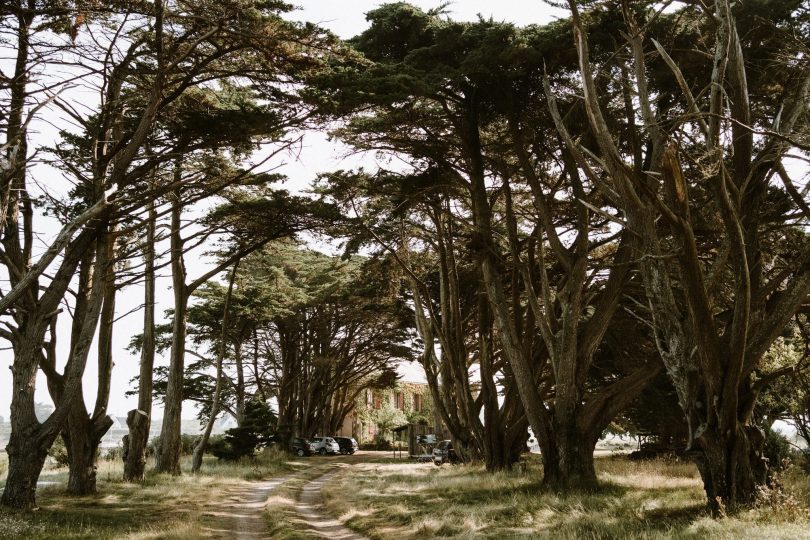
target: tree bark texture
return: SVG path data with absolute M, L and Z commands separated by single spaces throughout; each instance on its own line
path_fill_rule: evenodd
M 703 478 L 709 508 L 718 513 L 751 504 L 767 477 L 767 465 L 762 457 L 763 435 L 751 422 L 759 388 L 755 382 L 763 355 L 799 308 L 810 291 L 810 245 L 797 246 L 797 255 L 779 262 L 787 267 L 779 272 L 766 268 L 761 251 L 762 213 L 770 176 L 789 147 L 787 143 L 806 104 L 810 77 L 804 72 L 776 105 L 773 135 L 764 136 L 754 152 L 752 108 L 749 102 L 746 63 L 730 2 L 721 0 L 714 3 L 715 38 L 712 71 L 705 88 L 710 88 L 707 111 L 701 111 L 680 69 L 659 43 L 652 43 L 678 82 L 691 119 L 676 121 L 676 126 L 690 121 L 700 144 L 691 159 L 706 159 L 706 174 L 682 168 L 678 145 L 660 128 L 670 121 L 668 110 L 652 110 L 656 101 L 647 90 L 644 37 L 630 12 L 624 13 L 634 57 L 633 70 L 646 137 L 647 166 L 627 167 L 606 119 L 590 63 L 587 35 L 575 2 L 570 3 L 587 117 L 600 153 L 600 167 L 604 167 L 627 218 L 627 225 L 640 238 L 636 254 L 652 314 L 658 348 L 687 420 L 689 432 L 688 448 Z M 717 234 L 723 235 L 724 249 L 714 253 L 704 251 L 696 231 L 698 219 L 718 222 Z M 695 218 L 702 211 L 689 196 L 689 189 L 705 189 L 713 214 Z M 583 170 L 591 167 L 580 153 L 577 159 Z M 557 131 L 574 146 L 563 125 Z M 725 276 L 724 291 L 717 285 Z
M 124 452 L 123 450 L 124 467 L 123 480 L 129 482 L 143 482 L 146 463 L 146 446 L 150 429 L 150 416 L 147 412 L 137 409 L 133 409 L 128 412 L 127 419 L 127 424 L 129 431 L 125 437 Z
M 63 426 L 75 399 L 81 398 L 81 379 L 100 315 L 104 288 L 96 276 L 89 276 L 90 291 L 86 311 L 74 326 L 74 338 L 71 344 L 71 352 L 63 374 L 59 378 L 59 396 L 54 413 L 42 424 L 36 418 L 34 406 L 36 372 L 41 364 L 45 370 L 53 368 L 43 353 L 44 337 L 59 301 L 63 296 L 80 261 L 87 258 L 86 252 L 95 242 L 97 263 L 103 267 L 106 263 L 106 254 L 95 230 L 87 229 L 71 242 L 63 260 L 50 285 L 30 314 L 25 315 L 13 342 L 15 357 L 12 366 L 12 381 L 14 392 L 12 396 L 11 411 L 12 436 L 6 449 L 9 456 L 9 472 L 1 504 L 18 508 L 35 508 L 35 487 L 48 450 Z M 43 319 L 42 313 L 53 314 Z
M 97 388 L 95 404 L 92 414 L 88 415 L 83 395 L 77 396 L 74 400 L 63 435 L 66 443 L 69 464 L 68 493 L 75 495 L 88 495 L 96 492 L 96 474 L 99 449 L 102 438 L 113 424 L 112 418 L 107 415 L 107 405 L 109 401 L 113 363 L 112 350 L 112 340 L 115 311 L 116 288 L 114 263 L 115 247 L 115 232 L 111 230 L 100 236 L 99 243 L 104 252 L 104 256 L 98 258 L 94 273 L 98 278 L 94 286 L 103 287 L 102 304 L 99 320 Z
M 172 197 L 170 245 L 171 243 L 171 263 L 174 298 L 174 313 L 171 350 L 166 394 L 164 404 L 164 415 L 160 438 L 160 442 L 157 452 L 155 470 L 159 472 L 180 475 L 182 393 L 184 372 L 184 361 L 187 327 L 188 294 L 186 282 L 186 272 L 183 257 L 184 243 L 181 234 L 181 214 L 182 210 L 181 193 L 177 190 Z
M 127 423 L 129 430 L 125 451 L 126 455 L 123 479 L 130 482 L 143 482 L 146 462 L 146 452 L 151 421 L 153 378 L 155 351 L 155 254 L 156 213 L 155 202 L 149 203 L 146 236 L 144 247 L 144 307 L 143 340 L 140 361 L 138 398 L 138 408 L 130 411 L 127 417 Z
M 192 462 L 192 472 L 197 472 L 201 467 L 204 453 L 206 448 L 219 411 L 219 404 L 223 381 L 223 363 L 227 350 L 227 339 L 229 327 L 230 307 L 235 278 L 239 265 L 237 261 L 232 269 L 223 309 L 222 328 L 216 363 L 216 380 L 214 394 L 212 398 L 211 413 L 203 432 L 202 436 L 193 449 Z

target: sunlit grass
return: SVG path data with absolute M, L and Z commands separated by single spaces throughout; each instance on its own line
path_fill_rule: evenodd
M 0 509 L 0 538 L 22 538 L 34 540 L 87 539 L 178 539 L 211 537 L 210 529 L 222 528 L 216 511 L 225 491 L 246 485 L 247 481 L 274 476 L 298 469 L 303 465 L 284 454 L 268 451 L 254 459 L 236 463 L 223 463 L 207 456 L 200 474 L 190 474 L 190 458 L 184 459 L 182 464 L 183 474 L 178 477 L 152 473 L 153 462 L 147 463 L 147 477 L 143 483 L 132 484 L 121 481 L 123 467 L 121 461 L 100 461 L 98 471 L 98 494 L 79 498 L 65 493 L 67 469 L 61 468 L 44 471 L 40 480 L 49 484 L 38 489 L 36 500 L 41 509 L 31 514 Z
M 299 473 L 292 479 L 275 489 L 265 505 L 265 513 L 268 535 L 275 540 L 291 540 L 315 538 L 317 537 L 310 529 L 307 523 L 299 517 L 295 509 L 296 502 L 303 486 L 311 480 L 325 473 L 329 469 L 329 464 L 317 464 L 312 467 Z
M 275 540 L 301 540 L 317 538 L 322 538 L 297 512 L 295 508 L 303 487 L 312 480 L 330 471 L 341 459 L 337 458 L 336 460 L 313 460 L 311 466 L 304 470 L 299 471 L 295 476 L 275 489 L 265 505 L 265 515 L 268 535 Z M 393 460 L 382 453 L 373 453 L 364 456 L 365 463 L 371 465 L 375 463 L 386 463 Z M 357 465 L 344 470 L 353 470 Z
M 328 514 L 372 538 L 422 539 L 427 538 L 679 538 L 810 538 L 810 478 L 796 466 L 779 477 L 789 495 L 766 500 L 757 508 L 728 518 L 712 519 L 705 511 L 703 489 L 693 464 L 667 461 L 633 462 L 621 457 L 602 458 L 597 461 L 602 488 L 596 493 L 557 494 L 544 490 L 541 484 L 542 467 L 537 459 L 530 460 L 525 472 L 488 474 L 479 466 L 442 466 L 395 461 L 379 455 L 368 462 L 348 467 L 323 488 Z M 330 470 L 341 459 L 292 459 L 283 454 L 267 453 L 255 461 L 229 465 L 207 458 L 202 473 L 192 476 L 184 460 L 184 474 L 178 478 L 150 473 L 141 485 L 121 482 L 121 461 L 101 462 L 98 471 L 99 494 L 89 497 L 69 497 L 65 492 L 66 469 L 46 470 L 41 479 L 54 484 L 38 489 L 39 512 L 23 513 L 0 510 L 0 538 L 35 539 L 177 539 L 215 537 L 230 526 L 221 506 L 230 492 L 246 487 L 249 480 L 295 474 L 272 492 L 264 508 L 269 537 L 282 540 L 317 537 L 295 509 L 301 489 L 308 481 Z
M 796 507 L 788 505 L 756 509 L 733 517 L 716 520 L 708 516 L 705 510 L 703 488 L 692 463 L 661 461 L 632 462 L 624 458 L 612 457 L 597 460 L 602 489 L 595 493 L 556 494 L 541 487 L 541 468 L 537 461 L 530 462 L 526 473 L 486 473 L 481 466 L 436 467 L 430 464 L 383 464 L 363 466 L 339 477 L 323 490 L 330 513 L 370 537 L 412 539 L 431 537 L 469 538 L 742 538 L 810 538 L 810 516 L 806 508 L 807 498 Z M 785 476 L 785 484 L 797 500 L 806 496 L 810 481 L 798 469 Z

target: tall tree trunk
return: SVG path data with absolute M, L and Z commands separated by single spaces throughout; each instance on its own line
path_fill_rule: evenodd
M 96 401 L 92 415 L 88 415 L 83 396 L 77 396 L 68 415 L 65 438 L 69 462 L 68 493 L 75 495 L 88 495 L 96 492 L 96 476 L 99 446 L 102 438 L 113 424 L 113 420 L 107 414 L 107 405 L 109 400 L 113 362 L 112 355 L 112 335 L 115 316 L 115 302 L 116 292 L 114 260 L 115 233 L 111 230 L 100 237 L 99 242 L 106 254 L 98 259 L 94 274 L 99 276 L 95 283 L 104 288 L 98 339 L 98 364 Z
M 494 351 L 492 329 L 492 315 L 485 295 L 478 294 L 479 343 L 479 359 L 481 383 L 480 397 L 483 401 L 485 428 L 482 435 L 482 452 L 487 472 L 510 470 L 520 457 L 520 452 L 515 452 L 516 440 L 522 438 L 524 447 L 528 432 L 528 423 L 523 419 L 516 420 L 516 416 L 525 417 L 519 400 L 515 404 L 515 393 L 510 391 L 514 377 L 504 377 L 502 384 L 505 389 L 503 407 L 498 402 L 499 391 L 496 382 L 496 376 L 493 359 Z
M 146 452 L 151 420 L 154 358 L 155 354 L 155 247 L 156 211 L 154 202 L 149 202 L 146 242 L 144 248 L 145 270 L 145 284 L 143 342 L 141 351 L 139 381 L 138 408 L 130 411 L 127 417 L 129 431 L 124 449 L 125 459 L 123 478 L 126 481 L 143 481 L 146 462 Z
M 171 245 L 171 262 L 174 296 L 174 314 L 172 342 L 163 421 L 157 454 L 155 471 L 175 475 L 180 475 L 182 393 L 184 374 L 184 360 L 187 325 L 188 294 L 186 283 L 186 274 L 183 256 L 184 242 L 181 235 L 181 218 L 182 204 L 180 191 L 175 191 L 172 196 L 171 225 L 170 241 Z
M 209 439 L 219 411 L 219 405 L 223 376 L 223 370 L 222 368 L 227 349 L 227 334 L 229 325 L 230 305 L 234 283 L 239 263 L 237 262 L 232 269 L 227 292 L 224 303 L 223 312 L 222 329 L 220 339 L 219 348 L 216 361 L 216 381 L 214 393 L 212 400 L 211 413 L 203 433 L 200 439 L 194 447 L 192 459 L 192 472 L 198 472 L 202 464 L 203 455 L 207 446 Z
M 238 426 L 242 425 L 244 421 L 245 408 L 246 404 L 246 392 L 244 370 L 244 361 L 242 351 L 242 344 L 239 340 L 234 346 L 234 360 L 236 368 L 237 378 L 235 391 L 236 395 L 236 402 L 235 406 L 236 412 L 236 421 Z
M 18 328 L 14 349 L 15 357 L 12 366 L 11 434 L 6 449 L 9 461 L 8 475 L 2 497 L 2 505 L 18 508 L 31 508 L 35 506 L 36 483 L 44 463 L 50 442 L 39 440 L 40 425 L 34 413 L 34 394 L 38 348 L 45 334 L 47 323 L 32 313 Z M 19 194 L 25 183 L 25 161 L 27 157 L 27 135 L 22 127 L 28 79 L 29 32 L 33 17 L 33 8 L 28 15 L 18 15 L 17 44 L 17 55 L 14 76 L 10 83 L 10 105 L 6 130 L 6 158 L 11 166 L 10 170 L 2 175 L 2 183 L 0 187 L 0 214 L 5 252 L 18 255 L 17 267 L 21 261 L 28 267 L 31 260 L 25 260 L 19 246 Z M 29 7 L 33 7 L 34 1 L 28 0 Z M 28 302 L 30 308 L 35 307 L 32 302 Z M 30 296 L 36 296 L 35 290 Z

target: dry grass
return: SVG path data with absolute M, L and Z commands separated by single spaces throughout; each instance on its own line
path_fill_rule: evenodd
M 292 478 L 275 489 L 265 505 L 265 516 L 267 524 L 269 537 L 275 540 L 304 540 L 324 537 L 312 529 L 309 524 L 298 514 L 295 508 L 303 487 L 312 480 L 332 470 L 335 464 L 346 460 L 339 457 L 333 459 L 329 458 L 320 458 L 305 470 L 300 471 Z M 364 467 L 379 463 L 386 463 L 392 461 L 384 452 L 363 452 Z M 359 465 L 344 469 L 354 471 Z
M 0 509 L 0 538 L 22 538 L 34 540 L 85 539 L 179 539 L 211 537 L 211 531 L 222 527 L 215 512 L 224 491 L 244 486 L 248 480 L 269 477 L 298 468 L 286 455 L 269 452 L 254 460 L 236 464 L 220 463 L 213 459 L 207 459 L 200 474 L 191 475 L 189 459 L 183 463 L 184 474 L 178 477 L 148 473 L 145 481 L 139 485 L 121 482 L 122 463 L 118 461 L 101 461 L 98 472 L 98 495 L 79 497 L 67 495 L 64 488 L 67 472 L 64 468 L 45 471 L 41 477 L 41 481 L 54 483 L 38 489 L 37 501 L 41 509 L 33 513 L 22 513 Z M 151 464 L 147 464 L 147 470 L 151 471 Z
M 321 463 L 302 471 L 293 478 L 276 488 L 265 505 L 265 514 L 268 534 L 275 540 L 296 540 L 318 538 L 311 530 L 308 525 L 298 514 L 295 509 L 296 502 L 300 495 L 301 489 L 311 480 L 325 473 L 330 467 L 329 463 Z
M 775 495 L 764 498 L 761 507 L 730 518 L 714 520 L 705 513 L 701 484 L 692 464 L 671 462 L 631 462 L 617 456 L 597 460 L 603 488 L 597 493 L 563 495 L 544 491 L 540 484 L 541 469 L 538 461 L 529 462 L 526 473 L 488 474 L 479 466 L 445 466 L 405 463 L 375 456 L 375 461 L 353 466 L 323 489 L 329 513 L 372 538 L 581 538 L 721 538 L 810 538 L 810 478 L 796 467 L 781 476 L 791 496 Z M 38 501 L 43 509 L 32 514 L 0 510 L 0 538 L 53 539 L 181 539 L 217 536 L 224 528 L 218 507 L 229 491 L 245 487 L 247 480 L 270 477 L 297 471 L 294 477 L 274 490 L 265 508 L 269 534 L 275 539 L 306 539 L 315 536 L 294 510 L 302 486 L 331 467 L 333 459 L 288 460 L 284 455 L 264 455 L 254 463 L 222 464 L 208 460 L 201 474 L 177 477 L 149 474 L 144 484 L 131 485 L 120 482 L 121 462 L 102 462 L 99 469 L 99 494 L 91 497 L 72 497 L 64 494 L 65 469 L 47 471 L 41 479 L 55 483 L 39 490 Z
M 477 466 L 436 467 L 430 464 L 381 464 L 364 466 L 340 477 L 323 491 L 330 513 L 341 518 L 351 527 L 373 538 L 413 539 L 431 537 L 468 538 L 642 538 L 810 538 L 810 516 L 806 508 L 810 481 L 798 470 L 785 478 L 785 484 L 796 493 L 794 506 L 780 503 L 721 520 L 711 519 L 705 511 L 701 484 L 693 464 L 661 461 L 640 463 L 617 457 L 598 459 L 599 476 L 603 486 L 599 492 L 562 495 L 545 491 L 539 481 L 541 474 L 539 463 L 532 461 L 526 474 L 508 473 L 489 474 Z

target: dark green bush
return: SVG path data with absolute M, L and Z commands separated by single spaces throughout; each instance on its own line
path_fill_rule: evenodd
M 190 434 L 181 434 L 181 455 L 191 455 L 197 440 L 201 436 Z M 148 444 L 147 451 L 148 456 L 155 455 L 160 442 L 160 436 L 158 435 L 151 439 Z
M 384 440 L 376 440 L 373 442 L 369 442 L 358 445 L 361 450 L 383 450 L 387 451 L 393 449 L 391 442 L 383 439 Z
M 253 457 L 257 449 L 265 446 L 272 442 L 275 434 L 276 416 L 267 404 L 259 400 L 251 400 L 245 407 L 244 420 L 240 426 L 227 430 L 222 438 L 210 441 L 208 447 L 208 451 L 219 459 L 230 460 L 238 460 L 244 457 Z
M 64 441 L 60 434 L 55 440 L 51 447 L 48 451 L 48 455 L 55 460 L 56 464 L 60 466 L 66 466 L 69 464 L 67 450 Z
M 764 456 L 769 460 L 769 468 L 773 471 L 780 471 L 784 468 L 784 464 L 789 462 L 794 456 L 793 448 L 786 437 L 773 429 L 767 428 L 765 431 L 765 439 L 763 452 Z
M 114 461 L 121 460 L 123 455 L 123 447 L 111 447 L 113 448 L 108 448 L 104 454 L 104 459 L 110 461 Z

